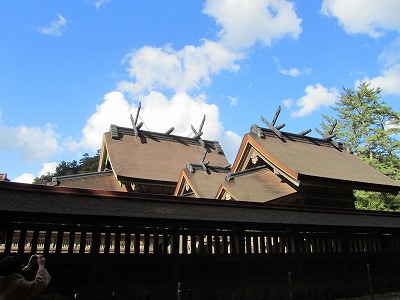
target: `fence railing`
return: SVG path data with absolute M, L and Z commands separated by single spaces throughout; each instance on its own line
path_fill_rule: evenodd
M 16 223 L 10 225 L 4 232 L 6 237 L 0 240 L 0 253 L 18 253 L 95 254 L 103 255 L 110 254 L 141 255 L 166 255 L 170 254 L 187 255 L 227 255 L 244 254 L 248 255 L 263 254 L 324 254 L 347 253 L 377 253 L 400 252 L 400 234 L 339 233 L 319 232 L 277 232 L 253 230 L 204 229 L 145 227 L 78 226 L 50 224 L 26 224 Z

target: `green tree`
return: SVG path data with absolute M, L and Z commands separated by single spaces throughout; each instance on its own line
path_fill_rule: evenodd
M 398 140 L 400 132 L 400 114 L 396 112 L 384 102 L 380 101 L 381 95 L 381 88 L 371 88 L 369 83 L 363 83 L 358 86 L 356 91 L 349 88 L 344 88 L 344 92 L 340 94 L 339 99 L 332 108 L 337 114 L 333 117 L 322 115 L 326 122 L 321 124 L 326 132 L 330 129 L 334 121 L 337 120 L 337 125 L 334 132 L 339 140 L 347 147 L 348 147 L 361 159 L 388 176 L 395 180 L 400 180 L 400 141 Z M 363 209 L 386 210 L 400 210 L 400 196 L 378 193 L 370 193 L 362 191 L 356 191 L 355 194 L 357 200 L 356 207 Z
M 52 181 L 52 178 L 56 176 L 62 176 L 78 174 L 93 172 L 97 171 L 99 160 L 100 155 L 100 151 L 98 149 L 97 154 L 91 157 L 88 153 L 83 154 L 83 156 L 78 163 L 75 159 L 71 162 L 61 161 L 56 168 L 54 173 L 48 173 L 34 179 L 33 183 L 38 184 L 46 184 Z

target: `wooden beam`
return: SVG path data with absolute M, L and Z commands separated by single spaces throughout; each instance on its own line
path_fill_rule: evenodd
M 278 137 L 282 139 L 283 137 L 282 133 L 277 129 L 263 117 L 261 115 L 261 120 L 267 125 L 269 129 L 273 131 Z

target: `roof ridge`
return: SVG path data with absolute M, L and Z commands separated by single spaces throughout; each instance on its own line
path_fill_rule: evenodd
M 312 143 L 316 143 L 320 146 L 326 146 L 330 147 L 335 148 L 331 143 L 330 141 L 322 138 L 312 137 L 304 135 L 289 132 L 281 131 L 282 136 L 281 140 L 289 139 L 295 141 Z M 278 138 L 273 131 L 267 128 L 259 127 L 259 126 L 255 124 L 250 127 L 250 132 L 253 133 L 257 134 L 261 139 L 263 135 L 267 135 L 270 137 Z M 343 143 L 339 142 L 338 144 L 340 145 L 341 150 L 345 150 Z
M 198 139 L 176 135 L 156 132 L 143 130 L 138 130 L 139 136 L 141 135 L 145 136 L 149 136 L 162 140 L 173 141 L 182 140 L 189 143 L 199 145 Z M 134 136 L 135 134 L 133 129 L 125 127 L 117 126 L 115 126 L 117 133 L 126 134 Z M 207 146 L 211 148 L 215 148 L 215 142 L 219 142 L 215 140 L 204 140 L 202 141 L 206 142 Z
M 60 176 L 53 176 L 52 179 L 52 184 L 54 185 L 58 185 L 59 181 L 61 181 L 71 179 L 82 179 L 90 177 L 101 176 L 105 176 L 110 174 L 114 174 L 112 170 L 105 170 L 107 171 L 95 172 L 83 173 L 66 175 Z

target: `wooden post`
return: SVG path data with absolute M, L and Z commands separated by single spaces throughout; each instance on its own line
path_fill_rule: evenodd
M 292 284 L 292 275 L 290 270 L 288 273 L 288 280 L 289 296 L 289 300 L 292 300 L 293 299 Z
M 370 299 L 373 300 L 374 300 L 374 295 L 373 291 L 372 282 L 370 268 L 370 264 L 367 264 L 368 281 L 369 285 Z
M 182 283 L 180 282 L 178 282 L 177 298 L 177 300 L 182 300 L 183 298 L 182 287 Z

